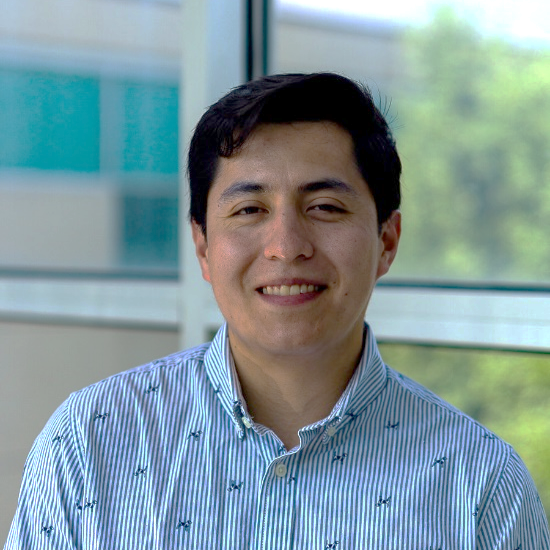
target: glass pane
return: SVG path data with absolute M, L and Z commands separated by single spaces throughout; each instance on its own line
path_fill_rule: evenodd
M 550 356 L 542 354 L 512 353 L 412 346 L 391 344 L 381 344 L 380 349 L 384 361 L 396 370 L 429 388 L 441 397 L 480 422 L 503 439 L 512 444 L 526 464 L 536 484 L 547 515 L 550 511 L 550 438 Z
M 178 266 L 178 149 L 180 20 L 178 3 L 102 3 L 91 5 L 78 1 L 70 6 L 55 2 L 44 16 L 48 21 L 39 25 L 28 5 L 14 3 L 2 12 L 12 20 L 8 37 L 0 31 L 0 271 L 39 270 L 96 272 L 110 273 L 130 270 L 152 274 L 159 273 L 176 275 Z M 117 20 L 125 22 L 117 30 Z
M 123 171 L 153 173 L 177 174 L 178 170 L 178 87 L 158 84 L 134 82 L 124 84 L 124 89 L 123 166 Z
M 154 266 L 158 268 L 176 268 L 178 259 L 177 250 L 178 228 L 178 204 L 177 187 L 172 189 L 167 187 L 154 194 L 147 190 L 141 194 L 137 191 L 130 188 L 120 196 L 121 218 L 123 225 L 120 256 L 125 265 L 142 267 L 147 266 Z
M 29 70 L 23 68 L 9 69 L 0 67 L 0 118 L 3 122 L 0 126 L 0 167 L 33 168 L 43 170 L 65 170 L 95 172 L 99 170 L 99 80 L 94 78 Z
M 277 0 L 275 8 L 273 69 L 278 72 L 333 70 L 366 82 L 392 124 L 403 163 L 403 235 L 400 250 L 391 275 L 403 278 L 482 280 L 494 282 L 550 282 L 550 242 L 546 235 L 550 213 L 550 80 L 550 7 L 545 0 L 527 0 L 523 2 L 453 1 L 437 7 L 429 0 L 373 2 L 315 2 L 307 0 Z

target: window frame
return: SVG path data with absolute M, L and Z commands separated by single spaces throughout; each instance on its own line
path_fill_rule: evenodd
M 182 348 L 202 343 L 223 321 L 208 284 L 203 281 L 197 263 L 186 217 L 188 198 L 186 176 L 181 169 L 180 181 L 180 273 L 166 272 L 146 275 L 128 271 L 106 273 L 58 272 L 0 270 L 0 319 L 6 321 L 25 321 L 98 326 L 155 327 L 161 330 L 180 330 Z M 550 286 L 490 285 L 474 282 L 450 282 L 399 280 L 381 280 L 373 294 L 367 318 L 381 342 L 389 342 L 550 353 Z M 250 68 L 245 66 L 247 41 L 245 32 L 252 19 L 265 24 L 263 17 L 248 18 L 244 0 L 205 0 L 200 3 L 183 3 L 182 8 L 183 33 L 182 51 L 193 51 L 193 55 L 182 55 L 181 69 L 180 158 L 184 158 L 191 133 L 204 108 L 231 87 L 243 81 Z M 117 74 L 140 67 L 139 62 L 120 59 L 118 65 L 111 60 L 108 67 L 100 67 L 100 58 L 89 56 L 90 65 Z M 272 0 L 263 3 L 269 39 L 259 41 L 268 50 L 261 53 L 261 59 L 269 60 L 273 6 Z M 173 75 L 175 64 L 148 59 L 148 70 Z M 27 47 L 18 49 L 18 56 L 36 61 L 36 49 Z M 13 60 L 13 46 L 0 52 L 0 57 L 8 55 Z M 216 28 L 218 33 L 200 33 L 203 28 Z M 222 45 L 226 57 L 217 55 Z

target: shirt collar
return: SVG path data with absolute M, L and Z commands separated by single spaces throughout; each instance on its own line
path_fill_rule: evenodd
M 231 354 L 226 323 L 224 323 L 215 336 L 205 354 L 204 363 L 207 374 L 214 388 L 216 394 L 224 409 L 232 418 L 240 438 L 245 438 L 246 428 L 253 424 L 247 412 L 233 358 Z
M 363 412 L 368 405 L 378 396 L 385 386 L 387 381 L 387 374 L 385 366 L 381 358 L 374 335 L 369 325 L 365 323 L 363 345 L 363 353 L 354 373 L 342 395 L 334 407 L 329 416 L 304 429 L 313 429 L 326 425 L 335 426 L 348 419 L 352 420 Z M 246 428 L 253 424 L 247 412 L 236 370 L 230 349 L 228 337 L 227 324 L 225 323 L 217 333 L 205 355 L 204 362 L 206 371 L 216 394 L 226 412 L 231 416 L 240 437 L 245 438 Z
M 380 393 L 387 384 L 387 375 L 386 368 L 380 355 L 374 334 L 369 325 L 365 323 L 364 328 L 363 351 L 361 358 L 349 383 L 327 419 L 328 421 L 342 420 L 347 416 L 353 418 L 362 413 L 365 409 Z

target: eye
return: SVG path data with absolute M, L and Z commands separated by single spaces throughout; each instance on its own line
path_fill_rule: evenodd
M 344 213 L 347 211 L 346 210 L 333 204 L 316 204 L 311 207 L 311 210 L 326 212 L 333 213 Z
M 266 210 L 258 206 L 246 206 L 236 211 L 233 215 L 238 216 L 256 214 Z

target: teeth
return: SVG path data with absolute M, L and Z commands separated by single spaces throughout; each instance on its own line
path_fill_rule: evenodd
M 319 291 L 319 286 L 302 284 L 302 285 L 295 284 L 290 286 L 286 285 L 276 286 L 271 286 L 263 287 L 262 290 L 263 294 L 273 295 L 280 296 L 291 296 Z

